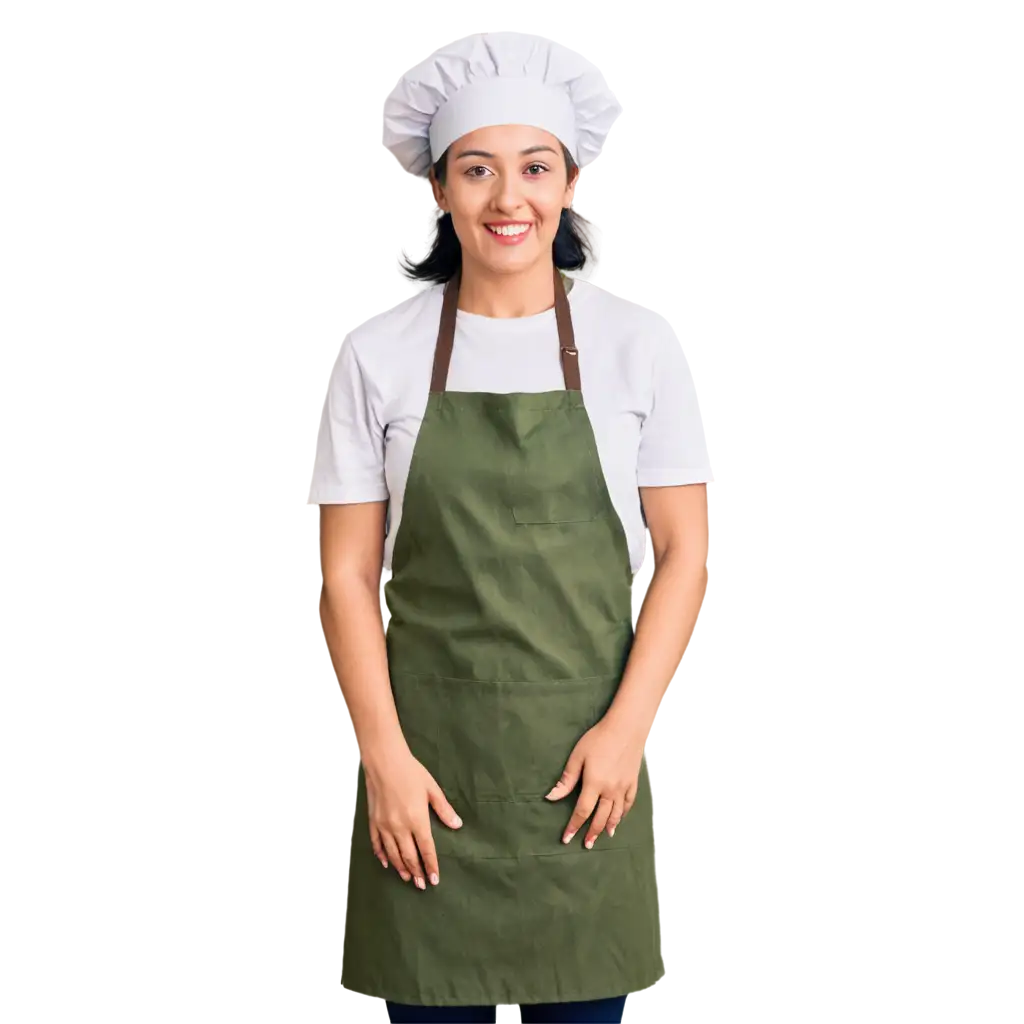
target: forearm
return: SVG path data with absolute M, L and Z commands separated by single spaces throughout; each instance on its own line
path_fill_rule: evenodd
M 634 641 L 620 685 L 605 718 L 641 741 L 646 739 L 663 696 L 682 658 L 693 631 L 707 586 L 707 569 L 703 562 L 697 563 L 681 554 L 666 554 L 655 569 L 638 618 Z
M 355 577 L 347 577 L 321 589 L 320 615 L 331 659 L 351 717 L 364 766 L 370 766 L 407 747 L 400 724 L 390 684 L 383 624 L 380 607 L 379 589 Z

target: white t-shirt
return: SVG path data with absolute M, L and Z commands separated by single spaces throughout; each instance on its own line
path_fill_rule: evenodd
M 571 310 L 583 394 L 609 493 L 626 535 L 633 574 L 640 569 L 645 552 L 647 530 L 637 487 L 701 483 L 713 481 L 695 389 L 687 362 L 674 331 L 663 316 L 577 277 L 567 295 Z M 427 404 L 444 287 L 437 283 L 356 327 L 344 338 L 331 374 L 319 429 L 309 504 L 334 504 L 389 500 L 383 567 L 390 572 L 393 545 L 401 519 L 404 490 L 415 441 Z M 538 392 L 564 388 L 554 307 L 529 317 L 494 318 L 459 310 L 446 388 L 451 391 Z

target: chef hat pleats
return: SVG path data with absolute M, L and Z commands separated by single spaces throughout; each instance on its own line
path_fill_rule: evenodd
M 542 37 L 514 32 L 479 33 L 448 44 L 403 75 L 384 103 L 383 142 L 408 172 L 423 177 L 453 141 L 478 128 L 498 124 L 529 124 L 550 132 L 564 144 L 580 168 L 599 156 L 607 134 L 622 109 L 597 69 L 577 53 Z

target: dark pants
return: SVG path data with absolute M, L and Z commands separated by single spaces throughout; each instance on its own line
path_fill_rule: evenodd
M 620 1024 L 627 995 L 608 998 L 575 1002 L 562 1002 L 531 1004 L 520 1004 L 521 1024 L 561 1024 L 568 1021 L 577 1024 Z M 496 1007 L 491 1005 L 430 1006 L 398 1003 L 386 1000 L 389 1017 L 392 1024 L 418 1024 L 423 1021 L 438 1024 L 493 1024 L 496 1020 Z

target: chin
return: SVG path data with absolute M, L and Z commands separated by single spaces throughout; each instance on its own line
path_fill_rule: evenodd
M 494 273 L 513 272 L 518 272 L 536 261 L 539 255 L 538 251 L 535 247 L 528 251 L 510 251 L 503 257 L 501 253 L 496 257 L 492 254 L 484 256 L 478 253 L 476 259 Z
M 498 273 L 505 273 L 512 274 L 521 272 L 534 263 L 537 259 L 537 254 L 530 254 L 494 265 L 493 269 Z

